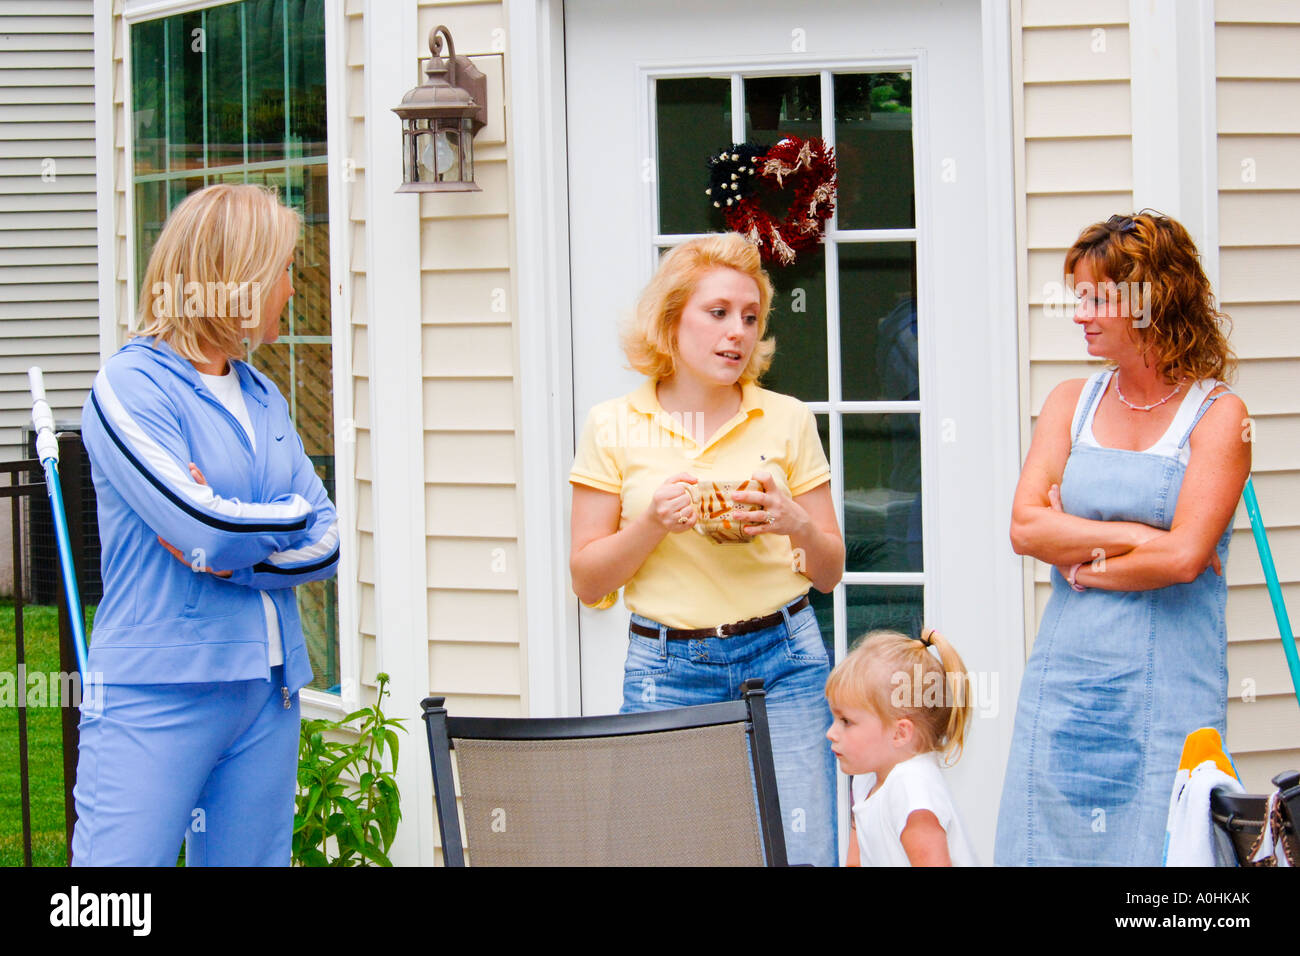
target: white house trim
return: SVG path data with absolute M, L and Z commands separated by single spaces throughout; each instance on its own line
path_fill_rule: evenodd
M 568 575 L 568 516 L 570 493 L 566 478 L 574 449 L 569 266 L 569 233 L 562 0 L 507 0 L 506 11 L 511 54 L 507 59 L 512 226 L 514 231 L 515 318 L 519 349 L 520 443 L 523 462 L 520 485 L 523 513 L 524 585 L 529 716 L 561 716 L 581 713 L 577 610 Z
M 1217 289 L 1218 257 L 1217 152 L 1213 0 L 1130 0 L 1130 42 L 1134 207 L 1149 207 L 1176 218 L 1186 226 L 1201 251 L 1208 275 Z
M 1019 386 L 1028 380 L 1020 377 L 1016 222 L 1017 216 L 1013 121 L 1014 97 L 1010 0 L 982 0 L 982 28 L 988 209 L 1001 211 L 988 220 L 987 265 L 988 354 L 983 359 L 990 363 L 993 380 L 1008 383 L 992 395 L 994 419 L 1005 424 L 994 432 L 998 443 L 988 451 L 996 487 L 1008 489 L 1008 493 L 990 503 L 998 524 L 1010 528 L 1011 490 L 1016 486 L 1021 464 Z M 986 607 L 995 620 L 996 632 L 1006 637 L 998 644 L 999 712 L 1013 714 L 1025 663 L 1023 638 L 1026 622 L 1025 579 L 1022 560 L 1007 546 L 994 550 L 988 559 L 998 564 L 995 588 Z M 1000 729 L 998 770 L 1002 769 L 1009 754 L 1012 726 L 1010 721 L 987 721 L 985 726 Z
M 98 270 L 99 328 L 99 347 L 101 364 L 117 349 L 116 285 L 117 255 L 114 193 L 116 188 L 113 159 L 115 140 L 113 121 L 113 16 L 110 6 L 97 3 L 94 10 L 94 52 L 95 122 Z M 129 104 L 125 104 L 124 109 L 129 123 Z
M 240 1 L 241 0 L 126 0 L 122 15 L 127 23 L 191 12 Z
M 1219 289 L 1219 237 L 1217 101 L 1217 75 L 1215 45 L 1216 24 L 1213 0 L 1196 0 L 1181 14 L 1180 33 L 1187 56 L 1180 59 L 1180 85 L 1183 106 L 1189 120 L 1179 149 L 1200 160 L 1187 186 L 1201 203 L 1193 235 L 1198 241 L 1202 264 L 1213 289 Z
M 1134 204 L 1136 208 L 1148 207 L 1181 218 L 1181 172 L 1178 154 L 1179 145 L 1178 76 L 1177 0 L 1130 0 L 1130 36 L 1133 178 Z
M 356 451 L 353 394 L 351 303 L 352 299 L 350 200 L 347 177 L 355 167 L 346 165 L 354 145 L 348 141 L 344 0 L 325 0 L 325 54 L 329 167 L 328 200 L 331 221 L 330 242 L 333 410 L 335 442 L 335 479 L 334 500 L 342 530 L 337 580 L 340 695 L 305 689 L 300 694 L 301 709 L 304 716 L 337 718 L 361 706 L 358 679 L 360 673 L 359 636 L 358 536 L 356 516 Z
M 386 544 L 375 549 L 377 668 L 391 675 L 392 711 L 409 715 L 428 692 L 428 619 L 422 387 L 419 194 L 396 194 L 402 176 L 400 120 L 392 111 L 413 84 L 419 42 L 416 0 L 371 0 L 365 5 L 366 199 L 366 254 L 371 401 L 375 539 Z M 392 859 L 395 865 L 433 865 L 434 827 L 431 778 L 423 761 L 409 758 L 398 767 L 398 785 L 403 795 L 403 832 L 394 845 Z M 417 746 L 421 730 L 416 722 L 408 739 Z

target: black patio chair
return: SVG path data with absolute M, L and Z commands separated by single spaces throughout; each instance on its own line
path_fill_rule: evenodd
M 531 719 L 448 717 L 442 696 L 423 700 L 444 861 L 446 866 L 464 866 L 467 842 L 475 866 L 542 865 L 586 866 L 787 865 L 762 680 L 745 681 L 741 700 L 626 715 Z M 464 832 L 458 815 L 456 781 L 463 801 Z
M 1215 788 L 1211 793 L 1210 804 L 1211 814 L 1216 830 L 1216 837 L 1230 846 L 1239 866 L 1272 865 L 1270 861 L 1255 865 L 1251 860 L 1259 848 L 1266 820 L 1269 795 L 1232 793 L 1223 788 Z M 1280 794 L 1278 802 L 1279 825 L 1285 842 L 1292 848 L 1300 848 L 1300 772 L 1290 771 L 1276 775 L 1271 781 Z

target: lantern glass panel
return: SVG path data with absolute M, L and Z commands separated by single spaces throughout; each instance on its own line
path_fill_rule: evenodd
M 413 131 L 412 139 L 413 169 L 414 174 L 410 178 L 410 182 L 437 182 L 437 177 L 433 162 L 436 133 L 426 125 L 422 123 L 422 127 Z
M 464 163 L 462 180 L 466 182 L 474 182 L 474 168 L 473 151 L 474 139 L 473 120 L 469 117 L 464 117 L 461 121 L 462 128 L 463 158 Z

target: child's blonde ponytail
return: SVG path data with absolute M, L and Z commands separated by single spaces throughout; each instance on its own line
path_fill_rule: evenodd
M 969 674 L 960 656 L 943 635 L 932 629 L 923 629 L 922 642 L 933 646 L 938 650 L 948 696 L 947 720 L 942 732 L 943 750 L 946 764 L 952 765 L 960 758 L 973 710 L 972 691 Z

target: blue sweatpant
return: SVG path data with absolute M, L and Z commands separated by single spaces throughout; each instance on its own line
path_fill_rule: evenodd
M 78 764 L 74 798 L 78 817 L 73 838 L 73 866 L 175 866 L 182 839 L 186 841 L 186 863 L 191 866 L 287 866 L 290 862 L 299 734 L 299 701 L 296 692 L 284 707 L 282 665 L 272 669 L 271 679 L 190 684 L 100 685 L 97 701 L 83 701 Z

